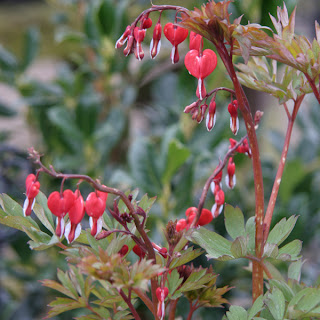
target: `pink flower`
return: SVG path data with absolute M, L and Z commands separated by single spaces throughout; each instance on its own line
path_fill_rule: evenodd
M 189 51 L 185 57 L 185 65 L 190 74 L 198 79 L 197 95 L 200 100 L 203 100 L 206 94 L 206 89 L 205 89 L 203 80 L 213 72 L 217 65 L 217 59 L 216 55 L 212 50 L 208 49 L 203 51 L 193 50 L 195 49 Z
M 213 216 L 213 218 L 215 218 L 222 212 L 225 199 L 224 193 L 222 189 L 220 189 L 220 190 L 216 192 L 215 197 L 215 203 L 212 207 L 211 211 Z
M 171 57 L 172 63 L 176 63 L 179 61 L 179 57 L 178 46 L 181 43 L 187 38 L 188 34 L 188 30 L 178 26 L 171 23 L 167 23 L 164 28 L 164 34 L 169 41 L 170 41 L 173 46 L 171 53 Z
M 216 105 L 215 98 L 213 98 L 210 103 L 209 105 L 209 109 L 206 118 L 206 126 L 208 131 L 211 131 L 213 128 L 216 122 Z

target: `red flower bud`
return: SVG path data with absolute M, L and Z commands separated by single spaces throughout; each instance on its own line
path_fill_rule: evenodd
M 136 244 L 133 248 L 133 252 L 141 259 L 145 257 L 146 254 L 145 251 L 142 250 L 140 246 Z
M 154 59 L 160 51 L 161 45 L 161 37 L 162 27 L 160 23 L 161 22 L 158 22 L 155 27 L 153 33 L 153 37 L 150 44 L 150 54 L 152 59 Z
M 224 193 L 222 189 L 220 189 L 220 190 L 216 192 L 215 197 L 215 203 L 212 208 L 211 211 L 214 219 L 215 218 L 222 212 L 222 211 L 225 199 Z
M 129 249 L 127 245 L 125 245 L 127 244 L 123 245 L 121 249 L 119 250 L 118 254 L 122 257 L 124 257 L 127 253 Z
M 228 188 L 233 189 L 236 183 L 235 168 L 235 164 L 232 157 L 230 157 L 228 163 L 227 170 L 227 174 L 225 178 L 225 181 Z
M 152 22 L 151 18 L 150 18 L 147 16 L 145 16 L 141 21 L 141 25 L 142 29 L 147 29 L 151 27 L 152 26 Z
M 203 37 L 200 35 L 192 31 L 190 33 L 189 40 L 190 38 L 189 49 L 192 50 L 196 50 L 200 51 L 202 49 L 203 45 Z
M 124 44 L 128 39 L 128 37 L 132 32 L 131 26 L 129 26 L 131 25 L 127 26 L 125 31 L 122 35 L 117 41 L 115 47 L 115 48 L 119 48 L 123 46 Z
M 29 174 L 26 179 L 25 183 L 26 187 L 26 198 L 24 202 L 23 209 L 24 216 L 30 216 L 35 202 L 35 198 L 38 194 L 39 193 L 40 185 L 39 181 L 36 180 L 36 176 L 33 174 Z
M 232 131 L 234 135 L 236 135 L 239 129 L 239 122 L 237 108 L 238 110 L 238 104 L 237 100 L 234 100 L 233 102 L 228 105 L 228 111 L 230 114 L 230 125 L 231 131 Z
M 206 126 L 208 131 L 211 131 L 213 128 L 215 124 L 216 120 L 216 105 L 215 98 L 213 98 L 210 103 L 209 106 L 209 108 L 206 119 Z
M 165 315 L 165 305 L 164 301 L 165 299 L 168 295 L 169 291 L 167 287 L 163 287 L 163 288 L 158 287 L 156 290 L 156 295 L 159 301 L 158 300 L 157 316 L 161 319 L 159 320 L 163 320 L 163 319 Z
M 178 232 L 186 228 L 187 224 L 187 221 L 185 219 L 182 219 L 178 220 L 178 221 L 176 225 L 176 231 Z

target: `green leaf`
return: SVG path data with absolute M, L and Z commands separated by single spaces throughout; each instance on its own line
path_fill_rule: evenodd
M 78 294 L 77 291 L 74 286 L 67 272 L 65 274 L 62 270 L 58 269 L 57 276 L 62 285 L 71 292 L 75 300 L 76 299 L 78 298 Z
M 290 234 L 293 229 L 298 218 L 298 216 L 291 216 L 288 220 L 284 218 L 274 226 L 274 227 L 269 234 L 267 241 L 269 243 L 280 245 Z
M 55 235 L 54 235 L 50 238 L 46 238 L 48 237 L 43 236 L 41 241 L 34 241 L 32 240 L 28 241 L 28 243 L 31 249 L 39 251 L 41 250 L 45 250 L 55 245 L 60 242 L 60 239 Z
M 46 215 L 45 212 L 44 208 L 42 208 L 39 204 L 35 204 L 33 210 L 36 215 L 43 225 L 53 234 L 55 234 L 55 230 L 53 224 L 51 224 Z
M 29 28 L 25 34 L 25 39 L 23 53 L 22 60 L 20 66 L 21 70 L 23 71 L 32 63 L 36 56 L 38 52 L 39 44 L 39 33 L 37 29 L 32 27 L 30 28 Z
M 265 297 L 264 302 L 268 308 L 273 317 L 278 320 L 284 319 L 285 311 L 285 301 L 284 296 L 280 289 L 276 288 L 273 288 L 271 292 L 266 293 Z
M 179 142 L 179 141 L 175 139 L 170 141 L 169 145 L 167 158 L 166 165 L 165 169 L 162 175 L 162 182 L 165 184 L 169 182 L 174 174 L 186 161 L 189 158 L 190 154 L 190 150 Z
M 286 282 L 280 280 L 272 279 L 268 281 L 270 282 L 269 283 L 272 288 L 275 287 L 276 287 L 279 289 L 280 289 L 284 296 L 286 301 L 290 301 L 293 297 L 294 296 L 294 292 L 289 286 Z
M 248 315 L 246 310 L 243 307 L 239 306 L 230 306 L 230 308 L 228 312 L 226 314 L 228 320 L 246 320 L 248 319 Z
M 55 316 L 64 312 L 75 309 L 82 308 L 86 307 L 86 303 L 80 297 L 79 301 L 76 301 L 72 299 L 66 298 L 62 298 L 58 297 L 48 305 L 52 308 L 48 311 L 48 315 L 45 319 L 54 317 Z
M 174 255 L 171 263 L 170 264 L 169 269 L 173 269 L 177 267 L 185 264 L 191 261 L 192 261 L 202 254 L 203 254 L 203 251 L 200 249 L 194 249 L 193 247 L 189 247 L 187 250 L 183 250 L 177 257 L 177 254 Z
M 39 192 L 36 198 L 36 201 L 41 207 L 44 211 L 45 217 L 42 219 L 46 219 L 52 227 L 54 230 L 54 222 L 53 215 L 47 205 L 47 198 L 45 194 L 40 191 Z M 48 225 L 47 229 L 48 228 L 50 230 Z
M 247 220 L 246 225 L 246 233 L 248 236 L 248 243 L 247 245 L 248 253 L 255 254 L 255 217 L 251 217 Z
M 288 278 L 291 279 L 298 281 L 300 281 L 301 272 L 302 264 L 303 266 L 303 262 L 300 258 L 300 260 L 294 262 L 289 265 L 288 272 Z
M 25 229 L 30 228 L 30 229 L 35 227 L 34 222 L 32 224 L 31 219 L 19 216 L 10 216 L 5 213 L 1 208 L 0 211 L 0 223 L 2 224 L 25 232 Z M 37 225 L 37 230 L 39 230 L 39 228 Z
M 157 198 L 156 196 L 151 198 L 150 199 L 146 193 L 141 199 L 138 204 L 146 213 L 147 215 L 150 211 L 150 210 Z
M 231 252 L 231 242 L 220 235 L 212 231 L 210 231 L 204 228 L 200 227 L 199 229 L 195 230 L 190 234 L 187 234 L 186 237 L 189 240 L 197 244 L 201 247 L 206 250 L 208 259 L 215 259 L 223 261 L 234 259 L 234 257 Z
M 178 269 L 173 269 L 170 274 L 167 275 L 167 280 L 166 284 L 168 288 L 170 297 L 171 295 L 172 297 L 179 286 L 180 286 L 183 280 L 183 278 L 180 278 L 180 276 L 177 270 Z
M 244 218 L 242 211 L 237 207 L 235 208 L 230 205 L 226 204 L 224 212 L 225 218 L 225 223 L 226 229 L 229 235 L 234 239 L 238 237 L 243 236 L 245 235 Z
M 99 22 L 101 32 L 106 35 L 111 35 L 115 22 L 115 12 L 114 7 L 110 1 L 108 0 L 103 0 L 98 10 L 97 15 Z
M 281 248 L 280 248 L 278 257 L 276 258 L 283 261 L 291 261 L 300 259 L 299 255 L 301 251 L 302 247 L 302 241 L 296 239 L 287 244 Z
M 264 308 L 263 296 L 262 295 L 257 298 L 252 306 L 248 311 L 248 320 L 251 319 L 257 314 Z
M 61 29 L 63 30 L 58 30 L 55 34 L 55 40 L 57 43 L 70 42 L 82 43 L 84 41 L 85 37 L 85 36 L 82 32 L 72 31 L 74 30 L 69 30 Z
M 266 257 L 274 258 L 274 259 L 278 257 L 279 251 L 279 249 L 277 245 L 272 243 L 266 243 L 264 247 L 264 252 L 263 256 Z
M 18 63 L 16 58 L 12 53 L 7 50 L 1 45 L 0 46 L 0 68 L 7 71 L 15 71 L 18 67 Z
M 231 252 L 234 257 L 237 258 L 245 257 L 247 254 L 247 238 L 243 236 L 238 236 L 233 242 L 231 246 Z

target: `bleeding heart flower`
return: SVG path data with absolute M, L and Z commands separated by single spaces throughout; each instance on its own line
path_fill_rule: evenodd
M 197 226 L 203 226 L 208 224 L 212 221 L 213 217 L 211 211 L 205 208 L 203 208 L 201 212 L 201 213 Z M 196 216 L 198 209 L 195 207 L 191 207 L 186 210 L 186 214 L 187 218 L 188 226 L 190 226 Z
M 181 27 L 173 24 L 171 23 L 167 23 L 164 28 L 164 34 L 169 41 L 170 41 L 173 46 L 171 53 L 171 57 L 172 63 L 176 63 L 180 60 L 179 59 L 178 45 L 186 39 L 188 35 L 188 30 Z
M 26 198 L 24 202 L 23 209 L 24 216 L 30 216 L 32 212 L 35 201 L 35 197 L 39 194 L 40 184 L 38 180 L 37 182 L 36 176 L 33 174 L 29 174 L 26 179 L 25 183 L 26 187 Z
M 197 94 L 198 98 L 201 100 L 206 96 L 206 90 L 204 86 L 203 80 L 213 72 L 217 65 L 217 58 L 215 53 L 211 49 L 207 49 L 202 52 L 197 50 L 190 50 L 185 57 L 185 65 L 190 74 L 198 79 Z
M 228 106 L 228 111 L 230 114 L 230 125 L 231 131 L 232 131 L 234 135 L 236 135 L 239 129 L 239 122 L 237 108 L 238 110 L 238 104 L 237 100 L 235 100 L 233 101 Z
M 106 208 L 107 193 L 97 191 L 95 192 L 91 192 L 88 196 L 86 200 L 86 204 L 85 208 L 88 215 L 90 216 L 89 221 L 91 229 L 91 235 L 95 237 L 99 234 L 102 229 L 102 216 Z
M 140 258 L 140 260 L 145 257 L 146 254 L 144 250 L 142 250 L 140 246 L 136 244 L 133 248 L 133 252 Z
M 155 251 L 157 252 L 165 258 L 167 258 L 168 257 L 167 250 L 165 247 L 161 247 L 156 244 L 152 242 L 152 245 Z
M 51 212 L 57 217 L 56 226 L 56 234 L 59 238 L 60 237 L 64 234 L 64 217 L 69 211 L 73 205 L 76 198 L 75 194 L 70 190 L 66 189 L 61 195 L 59 191 L 52 192 L 48 198 L 47 205 Z
M 74 241 L 74 240 L 78 238 L 81 232 L 81 226 L 80 222 L 81 222 L 84 216 L 85 212 L 85 207 L 83 198 L 81 195 L 79 190 L 76 190 L 74 194 L 75 194 L 76 199 L 74 202 L 73 206 L 70 208 L 69 213 L 69 221 L 65 228 L 65 236 L 69 244 L 70 243 Z
M 127 253 L 129 249 L 127 245 L 125 245 L 127 244 L 123 245 L 121 249 L 119 250 L 118 254 L 122 257 L 124 257 Z
M 146 31 L 145 29 L 140 29 L 139 27 L 135 27 L 134 30 L 134 37 L 136 42 L 136 46 L 134 48 L 134 52 L 136 57 L 140 62 L 144 57 L 144 53 L 142 47 L 142 43 L 145 37 Z
M 132 33 L 132 29 L 130 25 L 127 26 L 125 31 L 117 41 L 115 45 L 115 48 L 119 48 L 123 46 L 128 39 L 128 36 Z
M 154 29 L 153 33 L 153 37 L 150 44 L 150 54 L 152 59 L 154 59 L 160 51 L 161 45 L 161 39 L 162 27 L 159 21 L 155 26 Z
M 187 224 L 187 223 L 186 219 L 181 219 L 177 221 L 176 227 L 176 231 L 179 232 L 184 229 L 186 228 Z
M 141 28 L 143 29 L 147 29 L 151 27 L 152 26 L 152 22 L 151 18 L 148 17 L 148 15 L 146 15 L 142 18 L 141 23 Z
M 225 199 L 224 193 L 222 189 L 220 189 L 220 190 L 216 192 L 215 197 L 215 203 L 212 207 L 211 211 L 213 216 L 213 218 L 215 218 L 222 212 Z
M 215 177 L 211 183 L 210 185 L 212 193 L 215 195 L 217 192 L 218 191 L 222 188 L 221 179 L 222 181 L 222 170 L 220 170 L 220 171 Z
M 227 174 L 225 178 L 225 181 L 228 188 L 233 189 L 236 184 L 235 165 L 235 164 L 232 157 L 230 157 L 228 163 L 227 170 Z
M 156 295 L 158 299 L 158 301 L 157 316 L 161 319 L 159 320 L 163 320 L 163 319 L 165 315 L 165 304 L 164 302 L 166 298 L 168 295 L 169 291 L 167 287 L 163 287 L 163 288 L 158 287 L 156 290 Z
M 203 37 L 200 35 L 192 31 L 191 30 L 189 38 L 190 40 L 189 45 L 189 49 L 192 50 L 196 50 L 200 51 L 203 46 Z
M 208 131 L 211 131 L 213 128 L 216 122 L 216 105 L 215 98 L 213 98 L 210 103 L 209 105 L 209 109 L 206 118 L 206 126 Z

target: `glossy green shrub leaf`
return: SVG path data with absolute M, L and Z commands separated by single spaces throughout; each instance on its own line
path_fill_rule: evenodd
M 110 35 L 113 30 L 115 23 L 115 9 L 110 0 L 103 0 L 99 8 L 98 9 L 97 15 L 100 29 L 103 35 Z
M 156 154 L 153 145 L 146 139 L 137 139 L 131 146 L 129 152 L 129 163 L 131 172 L 136 184 L 136 185 L 140 186 L 151 196 L 159 194 L 162 190 L 162 186 L 158 169 L 155 162 Z
M 207 253 L 207 259 L 215 259 L 223 261 L 234 259 L 234 256 L 232 255 L 231 248 L 232 243 L 220 235 L 212 231 L 210 231 L 202 227 L 198 228 L 200 229 L 195 230 L 190 234 L 186 236 L 189 240 L 197 244 L 204 249 Z
M 15 71 L 18 67 L 18 63 L 16 57 L 10 52 L 1 45 L 0 46 L 0 68 L 4 70 L 5 71 Z
M 190 152 L 188 148 L 183 145 L 177 140 L 171 140 L 169 144 L 166 165 L 164 172 L 162 176 L 162 181 L 164 184 L 169 182 L 172 177 L 175 173 L 186 161 L 189 157 L 190 156 Z
M 22 53 L 22 60 L 20 66 L 20 70 L 21 68 L 23 72 L 27 67 L 29 67 L 34 60 L 38 52 L 39 44 L 40 40 L 39 31 L 35 28 L 30 28 L 26 31 L 25 36 L 24 47 Z
M 225 223 L 226 229 L 231 238 L 235 239 L 241 236 L 244 236 L 246 232 L 245 233 L 244 218 L 243 214 L 240 209 L 240 208 L 237 207 L 235 208 L 230 205 L 226 205 L 224 211 L 225 219 Z

